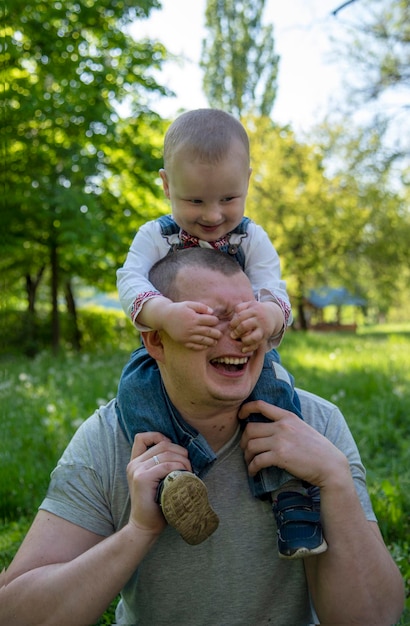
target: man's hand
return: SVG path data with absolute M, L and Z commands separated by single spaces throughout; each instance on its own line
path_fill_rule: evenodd
M 191 471 L 191 466 L 186 449 L 176 444 L 171 443 L 169 439 L 160 433 L 152 432 L 146 432 L 135 435 L 130 462 L 127 467 L 127 476 L 131 500 L 131 506 L 130 523 L 139 529 L 159 534 L 167 524 L 155 499 L 159 482 L 170 472 L 176 470 L 186 470 Z
M 240 339 L 243 345 L 242 352 L 247 353 L 258 349 L 260 345 L 274 335 L 279 333 L 284 324 L 284 319 L 283 314 L 279 306 L 273 302 L 260 302 L 256 300 L 242 303 L 236 307 L 234 316 L 230 323 L 231 335 L 232 339 Z
M 259 413 L 272 421 L 267 423 L 251 422 L 247 424 L 243 434 L 241 443 L 250 476 L 254 476 L 260 469 L 272 466 L 280 467 L 297 477 L 319 487 L 324 487 L 331 483 L 333 478 L 336 482 L 349 470 L 347 460 L 344 454 L 339 450 L 326 438 L 297 416 L 291 412 L 259 400 L 254 402 L 250 402 L 242 406 L 239 413 L 239 419 L 246 419 L 251 413 Z

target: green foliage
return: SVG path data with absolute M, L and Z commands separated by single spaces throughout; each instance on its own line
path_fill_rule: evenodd
M 407 598 L 407 613 L 401 624 L 408 624 L 410 619 L 410 516 L 410 449 L 408 443 L 410 439 L 410 369 L 409 365 L 410 345 L 410 327 L 367 327 L 360 329 L 358 334 L 344 333 L 288 333 L 280 349 L 283 363 L 294 375 L 296 385 L 309 390 L 337 404 L 345 416 L 359 448 L 363 462 L 367 469 L 368 488 L 383 536 L 400 569 L 406 584 Z
M 410 78 L 408 70 L 410 62 L 410 38 L 409 34 L 410 10 L 410 0 L 369 0 L 365 2 L 355 2 L 338 14 L 338 37 L 332 40 L 332 56 L 343 64 L 341 69 L 344 80 L 344 96 L 337 98 L 337 105 L 331 113 L 332 126 L 339 117 L 344 120 L 345 136 L 355 138 L 366 133 L 374 136 L 381 147 L 370 152 L 368 162 L 370 172 L 377 166 L 379 178 L 383 178 L 387 172 L 391 172 L 394 186 L 401 185 L 408 188 L 409 164 L 409 145 L 408 138 L 410 131 L 408 111 L 410 100 Z M 344 168 L 348 173 L 350 163 L 345 163 Z
M 136 4 L 125 0 L 105 0 L 97 3 L 84 0 L 61 2 L 24 2 L 12 0 L 5 3 L 4 45 L 0 51 L 3 70 L 5 111 L 3 133 L 5 165 L 0 174 L 4 197 L 0 219 L 2 235 L 2 291 L 7 294 L 25 290 L 33 313 L 42 281 L 50 281 L 49 300 L 56 316 L 58 295 L 73 277 L 82 277 L 92 284 L 113 288 L 115 284 L 115 270 L 123 259 L 137 227 L 150 216 L 164 210 L 159 202 L 160 188 L 156 183 L 157 171 L 161 164 L 158 146 L 163 134 L 163 122 L 148 107 L 150 96 L 169 93 L 152 78 L 167 55 L 164 47 L 154 41 L 135 42 L 125 29 L 133 20 L 147 17 L 151 9 L 160 5 L 154 0 Z M 118 105 L 126 103 L 133 116 L 127 121 L 119 122 Z
M 7 522 L 2 524 L 0 535 L 0 541 L 1 569 L 12 560 L 25 536 L 31 524 L 32 519 L 27 519 L 21 517 L 17 520 Z
M 362 329 L 355 335 L 348 333 L 288 333 L 281 347 L 282 362 L 295 376 L 296 384 L 337 403 L 344 413 L 357 442 L 368 473 L 369 490 L 382 532 L 406 582 L 410 616 L 410 571 L 409 567 L 410 501 L 410 425 L 408 419 L 410 408 L 410 376 L 409 372 L 410 330 L 402 327 L 386 330 L 371 327 Z M 2 358 L 2 378 L 0 386 L 2 414 L 0 440 L 0 498 L 3 526 L 0 532 L 0 569 L 9 563 L 25 533 L 46 491 L 50 472 L 74 431 L 98 406 L 114 396 L 121 371 L 136 343 L 129 331 L 130 324 L 119 328 L 117 315 L 105 314 L 99 322 L 89 313 L 87 345 L 90 351 L 82 355 L 68 352 L 57 358 L 44 351 L 33 360 L 16 355 Z M 113 606 L 98 624 L 113 624 Z M 109 345 L 112 337 L 116 337 L 115 348 Z
M 325 173 L 322 154 L 318 147 L 297 141 L 291 129 L 278 127 L 267 118 L 250 118 L 246 120 L 250 135 L 253 170 L 246 213 L 265 228 L 279 253 L 284 277 L 296 306 L 301 308 L 308 290 L 324 284 L 330 284 L 339 278 L 340 268 L 348 257 L 349 251 L 356 249 L 358 237 L 367 219 L 367 212 L 357 210 L 353 197 L 342 198 L 336 191 L 338 187 Z
M 32 516 L 46 490 L 50 472 L 69 439 L 81 422 L 93 412 L 97 406 L 115 396 L 118 382 L 122 369 L 128 359 L 130 350 L 118 347 L 114 350 L 99 344 L 99 332 L 92 337 L 96 346 L 92 352 L 79 356 L 68 353 L 56 358 L 45 352 L 30 360 L 15 356 L 3 358 L 1 395 L 2 411 L 1 437 L 2 445 L 0 469 L 0 518 L 11 521 L 23 516 Z M 128 346 L 138 346 L 136 342 L 128 342 Z M 97 332 L 102 326 L 94 327 Z
M 352 128 L 350 118 L 343 123 L 333 124 L 325 123 L 316 129 L 316 140 L 321 146 L 324 165 L 330 167 L 335 175 L 331 186 L 338 191 L 337 195 L 342 201 L 342 207 L 350 204 L 352 216 L 355 212 L 362 216 L 363 220 L 352 222 L 358 228 L 354 242 L 343 259 L 334 258 L 331 263 L 336 264 L 347 282 L 354 266 L 356 284 L 361 285 L 366 289 L 368 301 L 376 303 L 380 312 L 387 312 L 393 300 L 401 299 L 402 305 L 408 300 L 409 268 L 410 260 L 408 242 L 410 235 L 409 192 L 405 185 L 397 185 L 398 170 L 387 148 L 383 145 L 386 128 L 385 124 L 363 129 Z
M 355 65 L 355 79 L 349 81 L 355 95 L 366 102 L 379 98 L 387 92 L 401 87 L 404 92 L 409 89 L 410 83 L 407 69 L 410 63 L 410 40 L 408 27 L 410 14 L 410 4 L 408 0 L 371 0 L 365 4 L 358 2 L 349 15 L 350 19 L 344 22 L 347 36 L 343 37 L 335 51 L 344 56 Z
M 297 139 L 291 129 L 276 126 L 269 118 L 256 118 L 251 116 L 243 120 L 250 134 L 252 174 L 247 205 L 247 214 L 264 227 L 278 251 L 281 260 L 282 272 L 296 308 L 302 308 L 308 290 L 322 285 L 345 286 L 352 292 L 362 296 L 380 313 L 386 313 L 402 292 L 408 295 L 408 282 L 410 221 L 405 194 L 389 189 L 386 176 L 381 175 L 375 162 L 370 170 L 370 162 L 375 148 L 374 136 L 361 137 L 360 141 L 346 145 L 342 160 L 333 161 L 333 177 L 328 172 L 329 151 L 333 156 L 342 154 L 331 150 L 322 137 L 319 143 L 303 143 Z M 346 137 L 340 127 L 337 140 L 333 135 L 332 148 Z
M 203 86 L 210 106 L 224 109 L 239 117 L 247 113 L 255 113 L 266 116 L 270 115 L 276 96 L 279 57 L 275 53 L 272 25 L 262 26 L 262 18 L 266 0 L 249 0 L 238 3 L 233 1 L 208 0 L 206 8 L 206 27 L 209 32 L 207 38 L 203 40 L 201 67 L 205 70 Z
M 28 314 L 19 310 L 6 309 L 0 312 L 0 326 L 2 330 L 2 341 L 0 345 L 0 356 L 7 356 L 25 354 L 30 357 L 40 353 L 47 349 L 51 342 L 51 328 L 49 312 L 41 309 L 33 322 Z M 97 307 L 88 307 L 80 310 L 78 317 L 78 325 L 81 347 L 84 352 L 92 352 L 106 348 L 112 345 L 122 348 L 126 347 L 133 342 L 139 342 L 138 333 L 122 312 L 118 311 L 107 312 Z M 76 348 L 73 339 L 73 327 L 67 313 L 61 313 L 61 347 L 68 352 Z M 35 332 L 28 332 L 29 324 L 35 324 Z

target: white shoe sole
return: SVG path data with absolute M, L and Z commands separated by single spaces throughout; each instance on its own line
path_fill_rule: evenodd
M 324 538 L 321 545 L 316 548 L 311 549 L 304 547 L 299 548 L 292 553 L 288 555 L 284 554 L 279 551 L 279 557 L 286 560 L 307 558 L 311 556 L 315 556 L 324 552 L 328 549 L 327 543 Z

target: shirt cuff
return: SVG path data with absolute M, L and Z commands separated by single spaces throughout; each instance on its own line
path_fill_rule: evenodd
M 149 331 L 153 329 L 138 323 L 136 319 L 140 312 L 143 306 L 147 301 L 151 299 L 162 295 L 159 291 L 149 291 L 141 293 L 137 296 L 132 305 L 130 314 L 131 320 L 135 327 L 140 331 Z

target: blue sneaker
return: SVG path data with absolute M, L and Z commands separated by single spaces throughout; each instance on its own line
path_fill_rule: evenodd
M 322 528 L 320 520 L 320 512 L 311 497 L 297 492 L 280 492 L 272 506 L 277 525 L 279 557 L 286 559 L 303 558 L 321 553 L 327 550 L 327 544 L 323 536 Z

